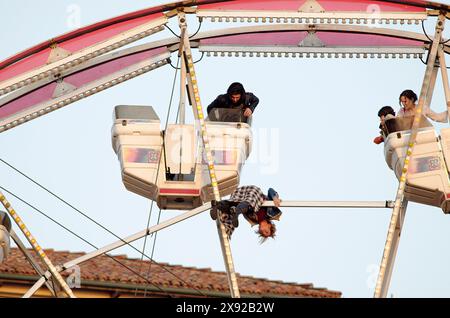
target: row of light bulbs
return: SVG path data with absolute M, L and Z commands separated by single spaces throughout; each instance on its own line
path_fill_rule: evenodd
M 169 59 L 164 59 L 134 71 L 128 74 L 123 75 L 117 78 L 101 84 L 93 88 L 85 90 L 81 92 L 73 92 L 73 95 L 32 113 L 24 116 L 9 123 L 0 126 L 0 133 L 31 120 L 58 109 L 73 103 L 89 96 L 93 95 L 106 89 L 114 86 L 162 66 L 169 63 Z
M 424 54 L 422 53 L 359 53 L 341 52 L 337 53 L 311 52 L 244 52 L 229 52 L 205 51 L 207 56 L 222 57 L 282 57 L 289 58 L 293 57 L 304 58 L 352 58 L 397 58 L 422 58 Z
M 164 25 L 152 28 L 130 37 L 122 40 L 110 45 L 87 54 L 56 67 L 13 84 L 2 89 L 0 89 L 0 96 L 6 94 L 33 83 L 48 77 L 54 76 L 57 77 L 63 72 L 83 63 L 91 59 L 109 52 L 139 40 L 152 34 L 161 31 L 165 29 Z
M 260 17 L 256 16 L 242 17 L 229 17 L 207 16 L 203 16 L 200 18 L 205 18 L 212 22 L 219 22 L 264 23 L 299 23 L 314 24 L 318 23 L 325 24 L 381 24 L 399 24 L 404 25 L 405 23 L 410 25 L 414 24 L 418 25 L 422 20 L 413 18 L 409 19 L 401 18 L 403 19 L 389 18 L 324 18 L 284 17 Z

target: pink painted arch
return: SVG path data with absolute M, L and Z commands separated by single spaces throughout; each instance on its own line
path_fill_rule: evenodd
M 327 47 L 377 47 L 381 46 L 386 47 L 423 47 L 425 42 L 415 39 L 410 39 L 400 38 L 376 34 L 324 31 L 318 31 L 313 34 Z M 253 33 L 221 36 L 200 40 L 200 45 L 224 45 L 247 46 L 298 46 L 308 35 L 308 31 L 287 31 L 285 32 L 275 32 Z
M 0 82 L 23 73 L 46 63 L 50 50 L 50 46 L 57 44 L 60 47 L 73 52 L 140 24 L 162 16 L 164 12 L 180 7 L 198 6 L 198 9 L 228 9 L 245 10 L 249 9 L 268 10 L 286 10 L 299 9 L 297 8 L 307 0 L 187 0 L 174 2 L 133 12 L 99 22 L 79 29 L 43 42 L 0 62 Z M 366 8 L 368 4 L 379 4 L 382 10 L 396 10 L 414 12 L 422 11 L 426 8 L 450 11 L 450 6 L 436 2 L 420 0 L 378 0 L 374 1 L 364 0 L 316 0 L 327 10 L 344 10 L 357 11 Z
M 165 53 L 169 51 L 165 48 L 162 47 L 149 50 L 146 50 L 114 59 L 105 62 L 72 74 L 64 78 L 64 83 L 68 84 L 75 90 L 108 76 L 116 72 L 126 69 L 126 68 Z M 55 99 L 54 95 L 58 84 L 55 80 L 26 94 L 4 104 L 0 106 L 0 121 L 1 121 L 13 115 L 27 110 L 35 106 Z

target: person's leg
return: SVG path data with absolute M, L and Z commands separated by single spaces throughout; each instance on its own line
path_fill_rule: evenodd
M 211 200 L 212 209 L 211 207 L 210 214 L 212 219 L 215 220 L 217 219 L 217 210 L 220 210 L 222 214 L 223 213 L 230 214 L 230 208 L 233 206 L 235 206 L 239 203 L 226 200 L 222 200 L 218 202 L 214 200 L 212 202 Z
M 247 214 L 252 209 L 249 203 L 245 201 L 236 204 L 230 208 L 232 219 L 232 223 L 234 227 L 238 227 L 239 226 L 239 222 L 238 220 L 239 214 Z
M 252 209 L 249 203 L 245 201 L 241 202 L 236 206 L 236 212 L 238 215 L 241 214 L 247 214 Z
M 236 204 L 237 203 L 226 200 L 221 200 L 223 201 L 219 201 L 217 206 L 219 210 L 223 213 L 230 214 L 230 208 Z
M 213 220 L 215 220 L 217 219 L 218 211 L 217 213 L 218 206 L 221 202 L 222 201 L 217 202 L 216 200 L 212 200 L 211 203 L 210 215 Z

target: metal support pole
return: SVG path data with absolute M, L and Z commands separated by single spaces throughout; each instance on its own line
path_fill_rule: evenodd
M 151 227 L 121 240 L 111 244 L 92 252 L 70 261 L 62 265 L 63 269 L 66 269 L 79 264 L 95 257 L 109 252 L 146 236 L 163 229 L 185 220 L 203 212 L 211 208 L 211 204 L 207 202 L 207 204 L 182 214 L 159 224 Z
M 180 90 L 179 115 L 179 119 L 178 123 L 184 125 L 185 123 L 185 118 L 186 90 L 186 63 L 184 58 L 181 58 L 180 80 L 181 85 Z
M 196 113 L 200 126 L 204 149 L 206 156 L 210 178 L 215 200 L 219 201 L 221 200 L 215 170 L 214 159 L 211 152 L 200 96 L 192 55 L 187 29 L 186 18 L 184 12 L 178 12 L 180 30 L 181 28 L 183 37 L 179 40 L 182 41 L 183 57 L 185 59 L 187 76 L 190 80 L 188 84 L 192 86 L 192 91 L 194 95 L 192 100 L 193 104 L 194 113 Z M 231 251 L 229 240 L 224 227 L 219 218 L 217 218 L 216 223 L 217 228 L 221 245 L 221 247 L 231 294 L 232 298 L 239 298 L 240 296 Z
M 18 236 L 17 235 L 14 230 L 11 230 L 10 233 L 11 237 L 14 241 L 25 257 L 39 276 L 44 276 L 44 271 L 40 266 L 34 259 Z M 56 298 L 58 295 L 57 291 L 55 291 L 52 285 L 46 278 L 45 283 L 47 287 Z
M 24 223 L 17 213 L 11 206 L 11 205 L 7 200 L 4 195 L 0 191 L 0 200 L 1 202 L 17 225 L 21 230 L 38 255 L 41 259 L 47 266 L 50 272 L 56 279 L 58 283 L 63 289 L 66 294 L 71 298 L 76 298 L 72 291 L 58 271 L 47 256 L 35 239 L 31 234 L 29 230 Z
M 77 265 L 121 247 L 144 237 L 185 220 L 190 218 L 203 212 L 210 209 L 212 204 L 207 203 L 206 204 L 177 216 L 159 224 L 151 227 L 132 235 L 89 253 L 65 263 L 58 268 L 58 271 L 62 271 Z M 48 270 L 45 275 L 49 274 Z M 36 284 L 40 283 L 39 280 Z M 43 283 L 42 281 L 41 287 Z
M 430 78 L 430 83 L 428 92 L 426 100 L 427 101 L 426 104 L 427 108 L 431 108 L 431 104 L 434 90 L 435 85 L 439 69 L 439 65 L 437 59 L 436 61 Z
M 73 266 L 77 265 L 121 247 L 153 233 L 154 233 L 190 218 L 210 209 L 212 204 L 207 203 L 202 206 L 184 213 L 178 216 L 144 230 L 118 241 L 68 262 L 58 267 L 59 271 L 67 269 Z M 393 208 L 393 201 L 282 201 L 281 203 L 281 207 L 306 207 L 329 208 Z M 273 202 L 269 201 L 265 201 L 262 206 L 274 206 Z M 35 283 L 35 285 L 43 286 L 45 280 L 40 280 Z M 48 271 L 42 276 L 50 277 L 50 273 Z
M 408 147 L 400 179 L 394 206 L 390 222 L 386 241 L 381 262 L 379 273 L 375 290 L 374 297 L 378 298 L 382 297 L 382 286 L 385 285 L 386 293 L 390 283 L 387 279 L 390 275 L 386 275 L 389 256 L 393 254 L 391 251 L 394 241 L 395 233 L 401 208 L 405 204 L 404 197 L 404 190 L 405 190 L 409 164 L 412 156 L 418 132 L 419 125 L 424 106 L 427 102 L 426 99 L 429 93 L 430 82 L 438 52 L 439 45 L 442 38 L 442 32 L 444 28 L 445 20 L 445 14 L 441 13 L 438 18 L 435 34 L 432 44 L 430 47 L 429 57 L 424 77 L 418 104 L 416 108 L 414 120 L 411 130 L 411 135 L 408 143 Z
M 449 123 L 450 121 L 450 90 L 449 83 L 448 74 L 446 66 L 445 54 L 441 47 L 438 52 L 440 68 L 441 69 L 442 81 L 443 83 L 446 102 L 447 108 L 447 112 Z
M 23 298 L 29 298 L 33 296 L 42 286 L 46 281 L 46 279 L 45 277 L 41 277 L 27 292 L 28 293 L 24 294 Z
M 314 208 L 394 208 L 394 201 L 288 201 L 282 200 L 280 206 L 283 207 L 290 207 L 309 208 L 313 207 Z M 275 206 L 273 201 L 265 201 L 261 206 Z
M 393 237 L 392 246 L 389 254 L 387 259 L 386 272 L 383 281 L 381 285 L 381 297 L 386 298 L 393 270 L 394 265 L 399 243 L 405 217 L 407 208 L 408 201 L 404 200 L 403 205 L 401 208 L 399 218 L 398 217 Z

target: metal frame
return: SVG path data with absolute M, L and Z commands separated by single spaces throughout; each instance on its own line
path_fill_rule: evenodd
M 14 210 L 9 202 L 4 195 L 0 191 L 0 201 L 16 224 L 20 229 L 40 259 L 44 262 L 48 269 L 49 275 L 51 274 L 56 281 L 61 287 L 66 294 L 71 298 L 76 298 L 72 291 L 60 274 L 57 267 L 55 267 L 51 261 L 38 243 L 35 237 L 31 233 L 19 215 L 16 210 Z
M 183 125 L 185 124 L 185 120 L 186 100 L 186 95 L 187 91 L 186 84 L 187 86 L 186 69 L 186 63 L 184 58 L 179 58 L 181 59 L 180 78 L 180 93 L 179 110 L 178 117 L 179 121 L 178 122 Z
M 218 10 L 198 9 L 196 16 L 199 18 L 208 19 L 212 22 L 243 22 L 256 23 L 260 22 L 265 23 L 280 23 L 284 22 L 313 24 L 318 23 L 340 23 L 338 22 L 353 24 L 373 24 L 384 23 L 417 24 L 427 19 L 427 13 L 385 12 L 380 12 L 375 14 L 366 12 L 305 12 L 266 10 Z
M 433 95 L 435 85 L 439 69 L 439 64 L 437 59 L 434 65 L 433 70 L 430 77 L 430 84 L 428 94 L 426 99 L 427 103 L 425 106 L 428 107 L 432 104 L 431 103 Z
M 431 87 L 434 81 L 432 79 L 439 47 L 442 39 L 442 34 L 446 18 L 444 14 L 440 14 L 437 21 L 435 34 L 431 48 L 429 52 L 428 62 L 423 80 L 421 91 L 415 114 L 413 125 L 411 129 L 411 135 L 409 140 L 401 176 L 400 177 L 394 206 L 390 222 L 386 241 L 381 262 L 374 294 L 375 298 L 385 297 L 390 284 L 390 279 L 395 255 L 399 242 L 399 237 L 401 233 L 401 223 L 403 222 L 398 219 L 401 217 L 403 206 L 406 205 L 404 195 L 408 174 L 409 163 L 412 158 L 421 116 L 425 105 L 428 103 L 427 98 L 432 95 Z
M 353 58 L 353 56 L 357 58 L 387 58 L 391 57 L 410 58 L 417 58 L 422 57 L 425 53 L 425 49 L 418 47 L 401 47 L 353 48 L 331 47 L 294 47 L 272 46 L 274 47 L 248 46 L 216 45 L 205 45 L 199 44 L 199 52 L 206 52 L 208 56 L 240 56 L 261 57 L 315 57 L 327 58 L 336 57 L 346 57 Z
M 200 18 L 207 18 L 221 22 L 272 22 L 311 23 L 313 25 L 283 25 L 248 27 L 206 32 L 191 39 L 188 38 L 185 14 L 180 6 L 195 5 L 197 1 L 186 1 L 159 7 L 156 11 L 163 12 L 165 8 L 174 8 L 175 10 L 161 17 L 69 55 L 62 51 L 62 56 L 52 59 L 48 64 L 0 83 L 0 96 L 9 93 L 0 103 L 4 103 L 54 80 L 49 77 L 53 75 L 60 78 L 77 70 L 106 61 L 114 56 L 99 57 L 103 54 L 133 42 L 164 29 L 169 17 L 178 16 L 182 33 L 181 40 L 173 39 L 165 40 L 123 51 L 139 50 L 145 47 L 168 46 L 169 50 L 173 51 L 169 45 L 179 46 L 182 57 L 182 83 L 188 82 L 188 92 L 193 99 L 194 115 L 200 122 L 203 140 L 208 159 L 210 175 L 216 201 L 221 199 L 215 179 L 214 163 L 209 148 L 208 140 L 191 52 L 191 47 L 198 47 L 201 52 L 233 56 L 244 54 L 268 56 L 331 57 L 359 57 L 420 56 L 425 49 L 429 49 L 429 57 L 402 174 L 398 188 L 395 202 L 387 201 L 370 202 L 365 201 L 288 201 L 281 204 L 286 207 L 368 208 L 393 208 L 392 214 L 374 297 L 386 297 L 388 291 L 407 207 L 407 202 L 404 196 L 409 162 L 413 154 L 419 118 L 424 107 L 430 104 L 437 75 L 438 67 L 435 61 L 439 59 L 448 109 L 450 112 L 450 91 L 444 53 L 450 53 L 450 46 L 446 45 L 440 48 L 445 19 L 448 13 L 444 12 L 399 13 L 393 12 L 381 12 L 375 16 L 369 13 L 359 12 L 324 12 L 313 10 L 305 12 L 260 10 L 255 11 L 237 10 L 187 10 Z M 291 47 L 269 46 L 262 47 L 205 45 L 199 44 L 199 40 L 220 35 L 242 34 L 254 32 L 287 31 L 295 30 L 314 31 L 333 31 L 385 35 L 429 42 L 426 36 L 410 32 L 363 27 L 336 25 L 328 25 L 332 23 L 361 23 L 366 24 L 398 22 L 411 24 L 425 20 L 429 16 L 438 16 L 436 32 L 431 45 L 425 44 L 423 48 L 409 47 L 366 48 L 334 47 Z M 60 267 L 54 267 L 40 248 L 14 210 L 6 203 L 5 197 L 0 194 L 3 203 L 40 256 L 50 269 L 45 273 L 27 252 L 25 247 L 14 233 L 16 243 L 41 277 L 25 296 L 30 298 L 45 282 L 54 295 L 59 293 L 48 284 L 48 278 L 54 277 L 69 296 L 75 297 L 58 272 L 95 257 L 198 214 L 211 207 L 207 204 L 179 216 L 64 264 Z M 50 102 L 37 105 L 31 109 L 15 115 L 0 127 L 0 133 L 11 128 L 129 79 L 168 63 L 170 52 L 165 57 L 148 66 L 148 60 L 132 66 L 89 84 Z M 228 239 L 225 234 L 223 225 L 216 221 L 232 297 L 240 297 Z M 444 5 L 430 2 L 421 4 L 407 3 L 417 6 L 443 9 Z M 180 101 L 180 122 L 184 122 L 184 90 L 182 86 L 183 101 Z M 198 5 L 209 3 L 230 2 L 217 0 L 218 1 L 199 1 Z M 122 22 L 131 19 L 136 13 L 124 16 Z M 400 1 L 383 1 L 394 3 L 403 3 Z M 58 50 L 56 45 L 51 49 Z M 13 92 L 23 87 L 21 91 Z
M 0 123 L 0 133 L 82 99 L 116 85 L 122 82 L 143 74 L 168 63 L 170 54 L 164 53 L 147 60 L 148 64 L 144 62 L 134 65 L 84 86 L 50 101 L 36 105 L 32 108 L 4 119 Z M 357 26 L 327 25 L 316 25 L 312 26 L 302 25 L 269 25 L 227 29 L 204 32 L 190 39 L 190 45 L 201 50 L 217 51 L 224 55 L 225 46 L 219 47 L 199 45 L 200 40 L 219 36 L 271 32 L 308 31 L 318 31 L 331 32 L 335 31 L 388 36 L 393 37 L 428 42 L 426 36 L 417 33 L 386 29 L 372 28 Z M 389 48 L 382 51 L 369 48 L 339 48 L 279 47 L 262 46 L 245 48 L 241 47 L 230 47 L 226 49 L 235 54 L 246 54 L 265 57 L 270 56 L 325 57 L 397 57 L 420 56 L 424 51 L 419 48 Z M 100 57 L 62 71 L 61 77 L 67 76 L 76 72 L 131 54 L 158 48 L 167 47 L 170 53 L 179 49 L 179 38 L 174 38 L 162 40 L 124 50 Z M 14 99 L 22 96 L 39 87 L 55 81 L 55 79 L 43 78 L 11 94 L 0 100 L 0 106 Z M 444 50 L 450 52 L 450 46 L 445 45 Z
M 380 296 L 383 298 L 387 297 L 388 290 L 390 283 L 394 266 L 395 261 L 400 240 L 401 233 L 403 228 L 403 224 L 405 219 L 408 201 L 403 199 L 402 204 L 400 209 L 399 216 L 396 222 L 392 240 L 392 246 L 390 250 L 389 249 L 389 254 L 387 258 L 386 267 L 386 273 L 381 284 Z
M 58 292 L 59 291 L 55 290 L 57 286 L 56 284 L 52 284 L 48 281 L 48 277 L 45 276 L 46 274 L 42 268 L 40 266 L 34 259 L 18 236 L 13 229 L 10 232 L 11 237 L 14 241 L 19 249 L 24 255 L 33 268 L 42 279 L 45 279 L 45 284 L 50 291 L 53 295 L 53 296 L 58 297 Z
M 120 34 L 109 39 L 81 50 L 53 63 L 48 64 L 0 83 L 0 96 L 47 77 L 57 74 L 64 70 L 66 70 L 95 57 L 124 46 L 139 40 L 157 32 L 164 30 L 164 26 L 163 25 L 167 23 L 167 17 L 162 17 Z
M 179 12 L 178 17 L 181 33 L 180 50 L 182 53 L 182 58 L 185 62 L 186 73 L 192 104 L 194 115 L 198 121 L 203 144 L 203 149 L 205 153 L 207 162 L 208 170 L 215 200 L 220 202 L 221 198 L 218 186 L 215 169 L 215 161 L 210 148 L 206 124 L 204 118 L 204 114 L 199 92 L 198 81 L 195 70 L 187 29 L 186 17 L 184 12 Z M 231 295 L 232 298 L 240 298 L 240 294 L 236 277 L 229 239 L 226 233 L 225 228 L 219 218 L 216 218 L 216 225 L 219 237 L 223 257 Z
M 211 31 L 203 32 L 197 35 L 190 40 L 191 47 L 199 47 L 198 42 L 210 38 L 230 35 L 240 35 L 254 33 L 277 32 L 304 31 L 311 31 L 334 32 L 355 33 L 386 36 L 404 39 L 421 41 L 425 43 L 429 41 L 426 36 L 418 33 L 382 28 L 372 28 L 357 26 L 333 25 L 303 25 L 281 24 L 279 25 L 266 25 L 223 29 Z M 69 69 L 61 71 L 56 79 L 57 80 L 91 67 L 114 60 L 121 57 L 154 49 L 163 47 L 167 47 L 172 52 L 179 50 L 179 38 L 174 37 L 137 46 L 127 49 L 103 55 L 75 66 Z M 55 78 L 44 78 L 33 83 L 0 99 L 0 106 L 6 103 L 40 87 L 55 81 Z M 445 48 L 446 52 L 450 52 L 450 45 L 445 44 Z M 345 49 L 350 50 L 350 48 Z
M 202 213 L 210 209 L 212 204 L 207 203 L 206 204 L 177 216 L 154 226 L 148 228 L 98 249 L 58 266 L 58 271 L 63 271 L 80 264 L 107 253 L 159 231 L 164 229 Z M 326 208 L 360 208 L 379 209 L 392 208 L 393 201 L 285 201 L 284 199 L 281 203 L 281 207 L 299 207 L 303 208 L 307 207 Z M 33 286 L 26 295 L 30 298 L 46 281 L 41 278 Z M 273 202 L 264 202 L 263 206 L 273 206 Z M 43 274 L 47 276 L 50 274 L 48 271 Z
M 281 207 L 288 207 L 307 208 L 311 207 L 318 208 L 366 208 L 370 209 L 375 208 L 394 208 L 394 201 L 284 201 L 284 199 L 281 203 Z M 276 205 L 271 201 L 266 201 L 261 205 L 268 207 Z
M 60 72 L 58 77 L 54 78 L 49 77 L 41 79 L 35 82 L 13 92 L 8 94 L 0 99 L 0 107 L 9 102 L 41 87 L 51 83 L 65 78 L 71 75 L 89 68 L 95 67 L 108 62 L 130 55 L 137 53 L 141 53 L 144 51 L 151 50 L 151 48 L 144 50 L 138 50 L 137 52 L 135 48 L 140 47 L 140 46 L 130 48 L 121 50 L 122 51 L 113 52 L 94 58 L 83 63 L 77 65 L 69 69 L 64 70 Z
M 75 102 L 114 86 L 155 69 L 168 63 L 170 55 L 170 53 L 164 53 L 162 54 L 151 58 L 128 67 L 118 72 L 109 75 L 105 77 L 92 82 L 73 91 L 59 97 L 37 105 L 27 110 L 9 117 L 0 122 L 0 133 L 56 110 Z
M 151 234 L 175 224 L 190 218 L 207 210 L 211 208 L 211 204 L 207 203 L 195 209 L 189 211 L 156 225 L 134 234 L 89 253 L 67 262 L 61 265 L 58 270 L 63 271 L 77 265 L 104 254 L 140 239 Z M 36 291 L 41 287 L 44 282 L 41 278 L 33 286 L 27 294 L 27 297 L 31 297 L 35 291 Z
M 447 108 L 447 114 L 448 120 L 450 123 L 450 115 L 449 117 L 450 111 L 450 90 L 448 74 L 447 67 L 446 68 L 445 54 L 442 49 L 439 49 L 438 54 L 438 56 L 440 67 L 442 78 L 443 85 L 445 96 Z

